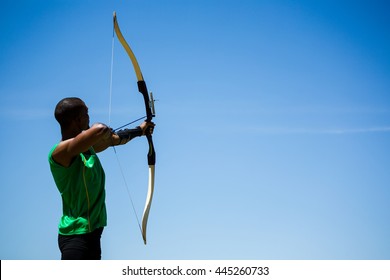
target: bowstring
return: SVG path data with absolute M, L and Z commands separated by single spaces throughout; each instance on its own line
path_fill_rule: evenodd
M 111 124 L 111 118 L 112 100 L 112 95 L 113 77 L 113 73 L 114 55 L 114 48 L 115 44 L 114 31 L 113 29 L 112 44 L 111 57 L 110 76 L 109 95 L 109 99 L 108 118 L 108 125 L 110 128 Z
M 136 220 L 142 235 L 142 230 L 141 226 L 135 206 L 129 188 L 120 160 L 117 152 L 115 146 L 112 146 L 120 171 L 126 191 L 130 200 L 133 211 L 136 217 Z M 112 43 L 111 58 L 110 83 L 109 90 L 109 104 L 108 115 L 109 113 L 108 120 L 108 126 L 110 127 L 111 123 L 112 101 L 112 95 L 113 89 L 112 91 L 113 83 L 113 72 L 114 58 L 115 36 L 115 31 L 113 27 Z

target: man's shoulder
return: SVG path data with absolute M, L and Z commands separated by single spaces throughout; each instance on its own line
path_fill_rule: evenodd
M 55 143 L 57 144 L 53 145 L 49 152 L 48 156 L 49 162 L 52 158 L 52 155 L 54 151 L 57 147 L 59 144 L 60 143 Z

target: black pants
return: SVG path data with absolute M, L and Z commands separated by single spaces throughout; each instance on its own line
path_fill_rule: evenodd
M 100 241 L 103 230 L 103 228 L 99 228 L 90 233 L 77 235 L 58 235 L 58 242 L 61 253 L 61 260 L 101 260 L 101 248 Z

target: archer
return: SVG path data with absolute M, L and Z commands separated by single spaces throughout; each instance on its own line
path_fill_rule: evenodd
M 105 124 L 99 123 L 93 124 L 90 128 L 89 121 L 88 108 L 80 98 L 73 97 L 62 99 L 55 108 L 55 117 L 60 125 L 62 138 L 60 142 L 54 145 L 48 156 L 51 171 L 56 185 L 61 195 L 63 212 L 58 228 L 58 242 L 62 260 L 71 259 L 75 260 L 84 259 L 97 260 L 101 259 L 101 236 L 104 228 L 107 224 L 107 218 L 105 200 L 105 173 L 96 153 L 102 152 L 111 146 L 124 145 L 134 138 L 145 135 L 152 135 L 155 124 L 151 122 L 144 122 L 134 129 L 126 129 L 115 132 Z

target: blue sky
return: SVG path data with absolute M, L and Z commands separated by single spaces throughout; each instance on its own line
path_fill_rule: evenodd
M 57 243 L 57 226 L 61 213 L 61 200 L 50 173 L 47 158 L 48 151 L 60 138 L 59 128 L 52 115 L 56 103 L 65 96 L 78 96 L 86 102 L 90 110 L 91 122 L 108 122 L 112 33 L 112 14 L 115 9 L 123 33 L 137 57 L 149 89 L 155 94 L 157 115 L 154 139 L 157 155 L 155 193 L 148 225 L 148 245 L 144 246 L 113 149 L 99 155 L 107 176 L 108 225 L 102 237 L 103 259 L 390 259 L 390 59 L 389 6 L 387 1 L 248 1 L 1 1 L 0 104 L 2 183 L 0 190 L 0 259 L 60 259 Z M 128 57 L 116 39 L 114 46 L 111 126 L 116 127 L 142 116 L 144 112 L 141 95 L 137 92 L 135 75 Z M 142 214 L 147 186 L 146 139 L 137 139 L 117 151 L 138 215 Z

